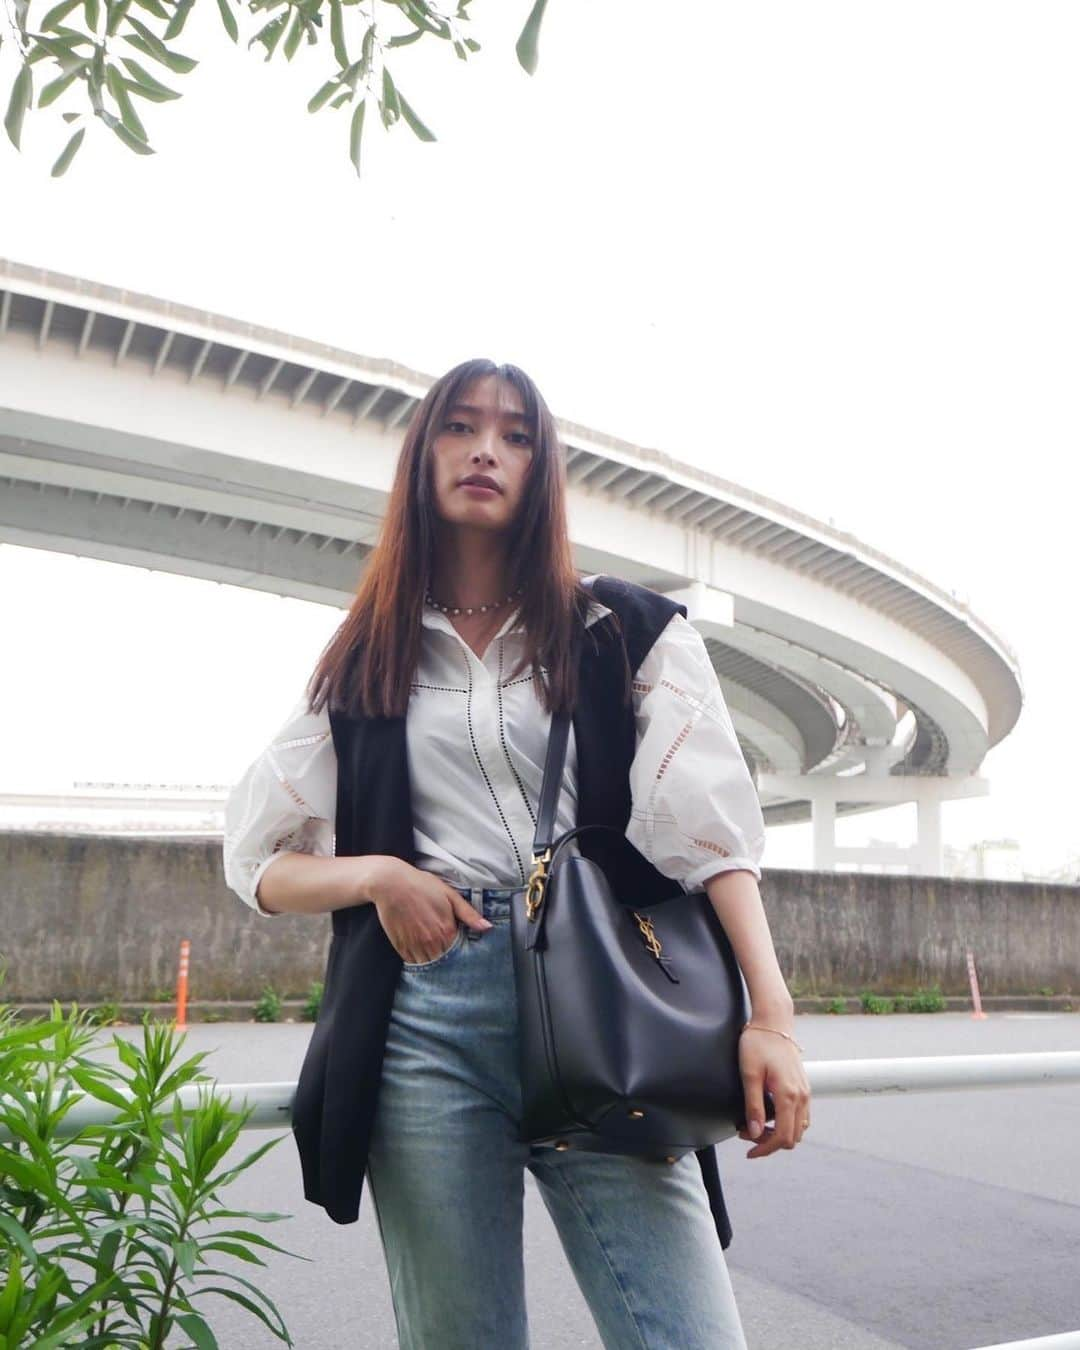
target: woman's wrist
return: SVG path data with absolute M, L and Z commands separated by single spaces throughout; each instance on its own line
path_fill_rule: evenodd
M 749 1020 L 770 1027 L 790 1033 L 794 1026 L 795 1015 L 793 999 L 786 989 L 782 993 L 772 990 L 755 998 L 751 991 L 751 1015 Z

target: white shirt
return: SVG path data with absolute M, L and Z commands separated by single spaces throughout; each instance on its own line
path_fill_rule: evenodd
M 479 659 L 443 612 L 424 607 L 420 651 L 405 721 L 417 867 L 434 872 L 455 886 L 518 886 L 527 881 L 550 719 L 533 691 L 531 672 L 508 679 L 521 655 L 522 629 L 513 610 Z M 632 690 L 636 724 L 636 748 L 630 771 L 631 813 L 625 836 L 657 869 L 689 891 L 703 889 L 705 881 L 723 870 L 746 869 L 759 879 L 766 832 L 758 798 L 702 637 L 678 612 L 663 629 L 635 673 Z M 305 694 L 299 699 L 271 741 L 230 792 L 225 808 L 224 867 L 226 884 L 260 915 L 273 916 L 259 904 L 256 889 L 265 869 L 285 850 L 334 857 L 337 767 L 327 708 L 310 715 Z M 577 763 L 574 730 L 571 723 L 554 837 L 576 825 Z M 593 598 L 586 623 L 590 625 L 611 611 Z

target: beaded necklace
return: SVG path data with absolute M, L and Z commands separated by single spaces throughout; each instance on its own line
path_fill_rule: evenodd
M 520 585 L 516 590 L 500 601 L 472 607 L 459 607 L 442 605 L 435 601 L 429 592 L 425 596 L 425 602 L 444 613 L 457 615 L 464 614 L 471 615 L 475 613 L 481 613 L 501 607 L 522 594 L 524 587 Z

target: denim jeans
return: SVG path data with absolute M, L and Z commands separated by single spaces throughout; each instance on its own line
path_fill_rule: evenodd
M 694 1152 L 669 1165 L 628 1156 L 530 1146 L 516 1138 L 521 1106 L 510 917 L 510 903 L 522 903 L 522 890 L 474 888 L 460 891 L 495 926 L 480 933 L 461 922 L 450 948 L 430 962 L 403 965 L 393 1005 L 367 1168 L 367 1181 L 385 1254 L 401 1350 L 525 1350 L 529 1343 L 525 1301 L 522 1232 L 525 1167 L 531 1171 L 606 1350 L 747 1350 L 729 1275 Z

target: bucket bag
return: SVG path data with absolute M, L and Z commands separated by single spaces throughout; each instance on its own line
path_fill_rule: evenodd
M 602 867 L 566 847 L 573 838 L 597 829 L 619 834 L 611 826 L 581 825 L 552 839 L 570 724 L 570 712 L 552 715 L 527 890 L 511 909 L 511 937 L 517 998 L 523 1114 L 519 1137 L 528 1143 L 598 1152 L 640 1155 L 667 1162 L 735 1135 L 746 1123 L 746 1105 L 738 1058 L 739 1036 L 750 1014 L 747 987 L 726 933 L 705 891 L 691 892 L 639 909 L 614 894 Z M 774 1102 L 764 1093 L 765 1118 L 775 1119 Z

